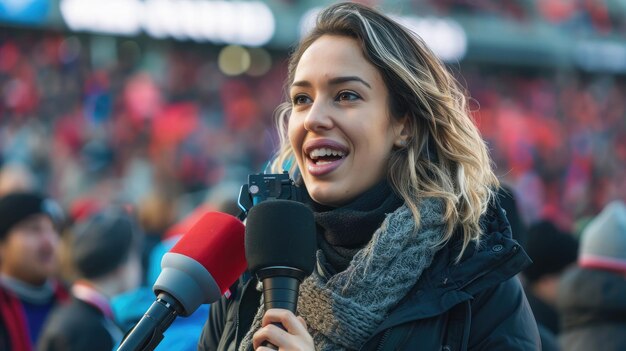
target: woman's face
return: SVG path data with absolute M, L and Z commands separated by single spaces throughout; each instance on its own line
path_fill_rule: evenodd
M 381 180 L 386 175 L 388 159 L 394 144 L 398 145 L 404 122 L 392 119 L 389 113 L 387 88 L 378 70 L 365 59 L 357 42 L 349 37 L 325 35 L 316 40 L 303 54 L 296 68 L 293 85 L 289 88 L 293 107 L 288 126 L 288 136 L 304 181 L 312 199 L 324 205 L 335 206 L 346 204 Z

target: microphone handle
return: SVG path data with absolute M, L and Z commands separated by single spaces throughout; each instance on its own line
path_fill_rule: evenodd
M 295 314 L 296 312 L 299 288 L 301 281 L 297 278 L 290 276 L 276 276 L 263 279 L 264 306 L 266 311 L 273 308 L 277 308 L 286 309 Z
M 264 305 L 265 311 L 274 308 L 286 309 L 295 314 L 296 312 L 300 280 L 292 276 L 274 276 L 263 279 L 263 287 Z M 269 342 L 266 342 L 262 345 L 277 350 L 278 348 Z M 284 326 L 280 323 L 272 323 L 275 325 L 284 330 L 286 330 Z
M 153 351 L 163 339 L 163 334 L 168 327 L 173 323 L 178 314 L 176 308 L 178 302 L 166 293 L 160 293 L 156 300 L 146 312 L 137 324 L 127 333 L 117 351 Z

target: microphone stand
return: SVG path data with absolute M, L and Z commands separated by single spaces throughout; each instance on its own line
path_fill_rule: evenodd
M 173 322 L 179 313 L 176 308 L 177 304 L 173 298 L 166 294 L 160 293 L 156 301 L 151 306 L 141 319 L 125 336 L 117 351 L 153 351 L 164 338 L 163 334 Z

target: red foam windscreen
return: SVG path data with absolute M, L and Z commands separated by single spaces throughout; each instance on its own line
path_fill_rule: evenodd
M 169 252 L 181 254 L 191 258 L 200 263 L 213 277 L 223 293 L 232 285 L 247 268 L 244 240 L 245 228 L 242 222 L 234 216 L 217 212 L 209 212 L 200 218 L 196 223 L 175 245 Z

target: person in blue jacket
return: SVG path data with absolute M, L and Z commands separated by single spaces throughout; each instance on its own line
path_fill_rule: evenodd
M 318 238 L 317 264 L 312 274 L 301 283 L 296 314 L 283 309 L 264 310 L 256 278 L 242 278 L 232 294 L 213 304 L 198 345 L 199 350 L 270 350 L 272 345 L 281 350 L 537 350 L 541 349 L 536 323 L 516 274 L 532 262 L 511 235 L 511 228 L 495 195 L 500 185 L 491 167 L 488 150 L 468 112 L 465 96 L 451 75 L 419 37 L 389 17 L 369 7 L 354 3 L 342 3 L 329 6 L 319 14 L 315 27 L 300 42 L 289 62 L 287 84 L 289 99 L 277 109 L 281 144 L 272 165 L 272 172 L 279 173 L 287 160 L 295 160 L 289 173 L 309 197 L 304 201 L 314 211 Z

